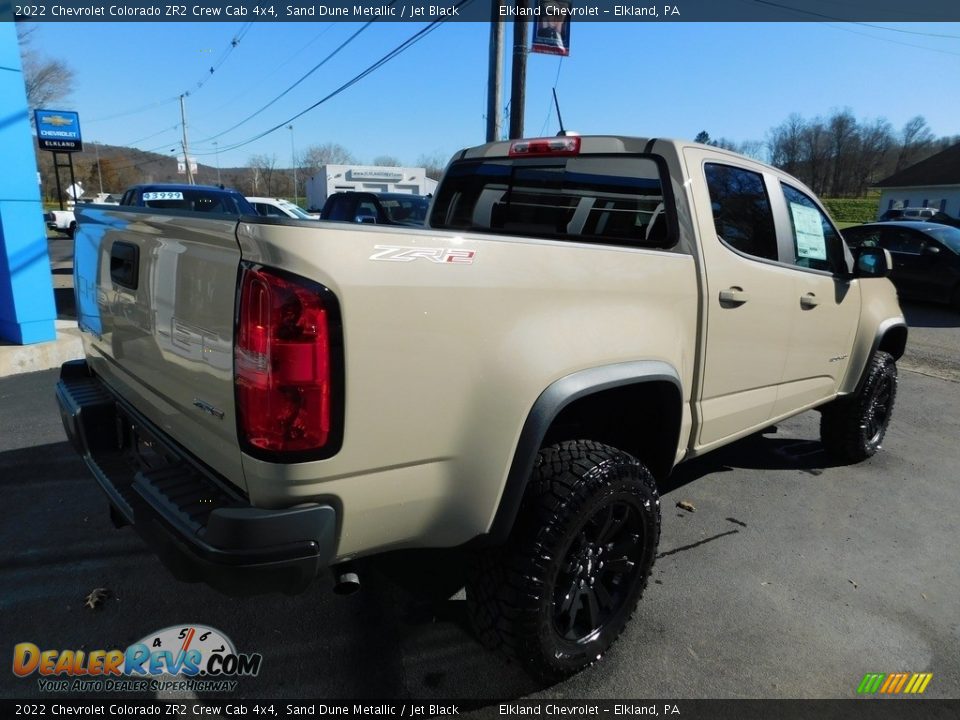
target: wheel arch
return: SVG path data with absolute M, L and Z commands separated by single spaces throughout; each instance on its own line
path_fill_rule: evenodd
M 878 332 L 878 337 L 874 353 L 878 350 L 888 352 L 893 356 L 895 360 L 899 360 L 904 354 L 908 335 L 908 329 L 905 323 L 901 323 L 894 322 L 883 328 Z
M 680 376 L 672 366 L 662 361 L 634 361 L 582 370 L 558 379 L 545 389 L 534 403 L 523 426 L 494 519 L 487 534 L 483 536 L 483 544 L 500 543 L 506 540 L 514 523 L 540 447 L 564 440 L 589 439 L 608 444 L 633 455 L 646 465 L 656 479 L 664 479 L 672 469 L 679 441 L 682 418 L 683 396 Z M 653 416 L 648 412 L 651 407 L 658 409 Z
M 866 380 L 871 360 L 877 352 L 889 352 L 895 360 L 899 360 L 904 354 L 908 335 L 908 328 L 903 318 L 892 318 L 881 323 L 878 327 L 869 353 L 866 358 L 855 388 L 854 394 L 860 393 Z

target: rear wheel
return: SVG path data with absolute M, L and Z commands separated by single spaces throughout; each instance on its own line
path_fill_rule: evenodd
M 467 585 L 468 610 L 474 627 L 482 641 L 524 664 L 533 675 L 547 682 L 568 676 L 595 662 L 616 640 L 630 618 L 645 587 L 653 565 L 660 532 L 659 500 L 654 479 L 646 468 L 632 456 L 605 445 L 583 440 L 566 442 L 541 450 L 514 528 L 506 545 L 481 557 Z
M 874 455 L 881 446 L 889 423 L 895 400 L 897 387 L 897 371 L 894 358 L 888 353 L 880 351 L 874 355 L 866 371 L 867 375 L 859 392 L 852 396 L 839 399 L 824 407 L 821 417 L 821 439 L 828 452 L 843 462 L 858 462 Z

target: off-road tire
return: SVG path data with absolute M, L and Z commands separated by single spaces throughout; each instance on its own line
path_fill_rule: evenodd
M 649 471 L 633 456 L 597 442 L 582 440 L 563 442 L 540 451 L 515 524 L 506 545 L 478 556 L 467 584 L 468 615 L 480 641 L 524 665 L 535 678 L 549 683 L 573 674 L 597 661 L 618 637 L 632 615 L 649 579 L 660 535 L 660 505 L 655 481 Z
M 896 397 L 897 383 L 897 370 L 894 358 L 888 353 L 880 351 L 873 356 L 866 370 L 866 376 L 859 392 L 852 396 L 838 399 L 823 408 L 820 427 L 821 439 L 827 451 L 838 460 L 849 463 L 859 462 L 874 455 L 881 446 L 888 426 Z

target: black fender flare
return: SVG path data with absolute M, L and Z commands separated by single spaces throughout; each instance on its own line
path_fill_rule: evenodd
M 538 453 L 549 428 L 563 409 L 577 400 L 602 391 L 620 387 L 655 382 L 668 382 L 676 387 L 681 403 L 683 395 L 680 376 L 676 369 L 666 362 L 653 360 L 626 362 L 586 369 L 572 373 L 553 382 L 542 392 L 534 403 L 523 425 L 493 521 L 486 535 L 476 538 L 484 544 L 498 544 L 506 541 L 519 511 L 520 505 Z
M 859 377 L 853 395 L 859 394 L 866 379 L 871 360 L 878 350 L 888 351 L 898 361 L 904 353 L 908 335 L 908 327 L 903 318 L 891 318 L 879 323 L 871 348 Z

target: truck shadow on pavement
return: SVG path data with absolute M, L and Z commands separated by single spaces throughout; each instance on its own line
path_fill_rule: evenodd
M 777 427 L 771 427 L 677 466 L 671 476 L 658 484 L 661 496 L 711 474 L 739 469 L 768 470 L 798 470 L 811 475 L 819 475 L 826 469 L 842 465 L 827 454 L 820 441 L 789 438 L 770 437 Z
M 294 597 L 276 594 L 242 598 L 227 597 L 206 586 L 176 581 L 131 528 L 116 530 L 109 519 L 106 499 L 68 442 L 60 442 L 0 452 L 0 486 L 8 519 L 0 528 L 5 553 L 0 562 L 0 610 L 5 618 L 0 645 L 9 649 L 21 641 L 58 649 L 122 649 L 168 626 L 203 624 L 216 628 L 230 637 L 239 651 L 263 654 L 259 676 L 240 679 L 236 690 L 219 697 L 270 698 L 500 699 L 528 694 L 538 688 L 524 672 L 481 646 L 466 629 L 463 600 L 447 598 L 462 582 L 463 565 L 452 553 L 393 553 L 360 564 L 362 590 L 349 598 L 333 595 L 331 577 L 322 575 L 307 591 Z M 0 675 L 0 697 L 55 697 L 38 689 L 37 677 L 19 678 L 8 672 Z M 101 599 L 88 605 L 87 599 L 95 589 L 103 590 Z M 155 693 L 131 693 L 129 697 L 155 697 Z

